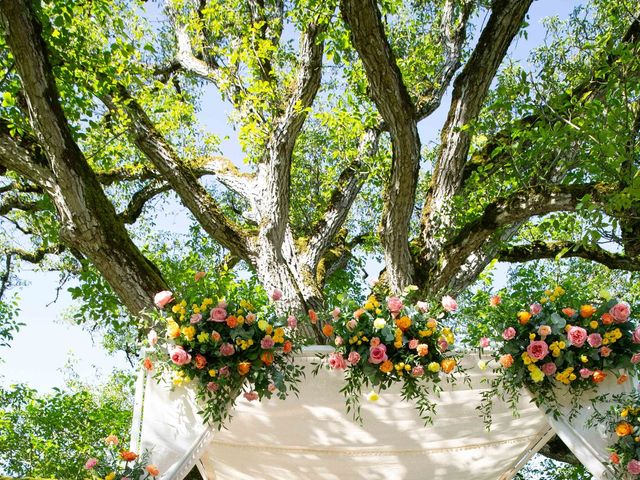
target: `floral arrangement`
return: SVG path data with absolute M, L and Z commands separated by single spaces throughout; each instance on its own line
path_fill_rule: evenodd
M 158 468 L 154 465 L 148 462 L 148 451 L 140 455 L 133 452 L 119 448 L 119 439 L 114 435 L 110 435 L 104 441 L 105 447 L 102 452 L 98 455 L 101 459 L 94 457 L 88 459 L 84 466 L 86 480 L 140 480 L 156 478 L 160 473 Z
M 434 308 L 423 301 L 410 301 L 411 293 L 418 289 L 409 287 L 403 297 L 390 297 L 383 302 L 371 295 L 362 306 L 344 312 L 339 308 L 334 309 L 322 328 L 323 333 L 332 339 L 335 349 L 324 362 L 318 363 L 315 372 L 325 363 L 333 370 L 345 370 L 346 385 L 342 389 L 346 399 L 347 411 L 351 411 L 357 421 L 361 421 L 360 398 L 364 387 L 370 386 L 374 389 L 367 395 L 370 401 L 378 400 L 378 392 L 400 382 L 403 400 L 415 400 L 417 410 L 426 423 L 430 423 L 435 407 L 430 394 L 438 390 L 437 384 L 442 380 L 444 373 L 449 381 L 453 381 L 452 372 L 460 370 L 456 355 L 449 350 L 454 341 L 454 333 L 442 324 L 445 316 L 458 308 L 455 300 L 447 295 L 442 300 L 442 305 Z
M 610 448 L 611 453 L 609 459 L 610 463 L 616 474 L 616 478 L 625 479 L 637 479 L 640 475 L 640 393 L 636 392 L 613 395 L 606 394 L 594 400 L 595 412 L 589 420 L 588 426 L 603 425 L 615 440 Z M 610 405 L 609 409 L 604 412 L 598 411 L 597 405 L 603 403 Z
M 491 401 L 496 395 L 509 401 L 514 409 L 517 403 L 519 390 L 523 385 L 531 391 L 538 405 L 544 405 L 558 416 L 556 392 L 558 386 L 566 386 L 572 397 L 572 414 L 576 411 L 578 398 L 583 391 L 595 389 L 608 375 L 616 375 L 618 383 L 624 383 L 640 361 L 640 330 L 630 321 L 631 311 L 629 304 L 611 299 L 605 299 L 600 303 L 582 302 L 569 305 L 563 301 L 564 289 L 559 286 L 552 290 L 546 290 L 540 301 L 515 311 L 503 307 L 500 297 L 494 296 L 490 300 L 499 319 L 490 323 L 499 327 L 493 334 L 493 339 L 486 337 L 480 339 L 480 347 L 494 346 L 495 359 L 503 372 L 492 382 L 492 388 L 485 393 L 481 409 L 486 421 L 490 422 Z
M 177 386 L 194 383 L 197 397 L 202 403 L 202 414 L 205 422 L 211 422 L 219 428 L 230 418 L 230 411 L 240 393 L 247 402 L 274 396 L 284 399 L 289 391 L 297 392 L 296 384 L 303 374 L 302 368 L 292 362 L 293 354 L 300 350 L 296 335 L 297 319 L 292 316 L 282 318 L 276 314 L 273 302 L 280 300 L 282 293 L 276 289 L 271 296 L 272 302 L 254 305 L 247 298 L 239 298 L 236 292 L 228 291 L 229 298 L 211 298 L 202 292 L 188 293 L 178 301 L 170 291 L 159 292 L 155 298 L 155 304 L 161 309 L 156 328 L 160 330 L 160 335 L 153 329 L 148 336 L 148 342 L 153 348 L 143 361 L 144 368 L 156 371 L 156 378 L 166 378 L 167 371 L 172 377 L 173 384 Z

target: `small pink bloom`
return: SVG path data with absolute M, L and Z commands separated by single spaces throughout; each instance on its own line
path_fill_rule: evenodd
M 343 338 L 342 337 L 338 335 L 339 336 L 336 336 L 334 340 L 334 344 L 337 346 L 341 346 L 344 342 Z
M 95 458 L 89 458 L 85 464 L 85 469 L 90 470 L 94 468 L 98 463 L 98 460 Z
M 527 348 L 527 352 L 532 359 L 536 360 L 540 360 L 544 359 L 547 355 L 549 351 L 548 346 L 545 341 L 531 341 Z
M 352 319 L 348 321 L 346 326 L 349 331 L 353 331 L 356 327 L 357 325 L 357 321 L 354 319 Z
M 270 335 L 266 335 L 261 341 L 261 348 L 267 350 L 265 349 L 270 349 L 274 347 L 275 343 L 273 339 Z
M 438 341 L 438 345 L 441 352 L 444 352 L 448 350 L 449 346 L 449 344 L 448 343 L 444 337 L 441 337 Z
M 277 389 L 276 385 L 274 383 L 270 383 L 267 388 L 269 392 L 274 393 Z
M 282 298 L 283 294 L 281 290 L 275 288 L 271 294 L 271 296 L 272 300 L 277 301 L 278 301 Z
M 215 322 L 225 322 L 227 315 L 225 308 L 219 306 L 214 308 L 213 308 L 210 313 L 210 319 Z
M 370 347 L 370 351 L 369 362 L 373 364 L 380 364 L 388 359 L 386 352 L 386 346 L 383 344 L 378 344 L 380 345 Z
M 632 338 L 633 343 L 640 344 L 640 326 L 633 331 Z
M 161 291 L 154 296 L 154 303 L 157 307 L 162 309 L 163 308 L 169 303 L 174 300 L 173 299 L 172 292 L 170 291 Z
M 557 368 L 555 363 L 551 362 L 546 362 L 548 363 L 543 364 L 541 368 L 541 369 L 545 375 L 549 376 L 554 374 L 555 373 L 556 373 Z
M 356 351 L 351 351 L 349 354 L 348 358 L 348 362 L 353 365 L 357 364 L 361 359 L 361 358 L 360 354 Z
M 551 334 L 551 327 L 547 325 L 541 325 L 538 329 L 538 334 L 543 337 L 545 337 Z
M 422 365 L 418 365 L 413 367 L 411 373 L 413 377 L 420 377 L 424 375 L 424 368 Z
M 342 370 L 346 368 L 347 366 L 346 362 L 342 355 L 342 354 L 333 352 L 335 353 L 330 354 L 328 362 L 331 369 L 338 370 Z
M 334 319 L 334 320 L 339 318 L 341 314 L 341 309 L 337 307 L 336 308 L 335 307 L 331 313 L 331 314 Z
M 380 345 L 381 341 L 380 341 L 379 337 L 372 337 L 370 341 L 370 346 L 373 347 Z
M 577 347 L 581 347 L 585 342 L 587 338 L 587 332 L 583 327 L 574 326 L 569 329 L 569 331 L 567 335 L 569 342 L 573 345 Z
M 600 334 L 598 333 L 592 333 L 587 337 L 587 341 L 590 346 L 594 348 L 599 348 L 602 344 L 602 338 Z
M 403 306 L 403 303 L 401 299 L 397 297 L 389 297 L 387 300 L 387 305 L 392 315 L 397 315 L 401 310 Z
M 428 305 L 426 302 L 422 301 L 418 301 L 416 304 L 417 309 L 422 313 L 426 313 L 428 310 Z
M 583 368 L 579 370 L 579 375 L 580 373 L 581 378 L 589 378 L 593 373 L 594 372 L 586 368 Z
M 229 376 L 230 372 L 230 370 L 228 366 L 224 366 L 219 369 L 219 375 L 225 377 Z
M 191 360 L 191 355 L 185 351 L 182 346 L 175 346 L 170 353 L 170 357 L 174 364 L 179 365 L 183 365 L 188 364 Z
M 190 323 L 193 324 L 199 323 L 202 319 L 202 315 L 199 313 L 195 314 L 193 314 L 190 318 Z
M 501 298 L 499 295 L 495 295 L 490 297 L 490 304 L 492 307 L 496 307 L 501 304 Z
M 250 325 L 254 323 L 256 319 L 256 315 L 253 313 L 248 313 L 246 316 L 245 321 L 247 325 Z
M 224 343 L 220 346 L 219 351 L 222 356 L 230 356 L 234 354 L 235 350 L 233 345 L 229 343 Z
M 194 274 L 194 280 L 197 282 L 206 276 L 206 272 L 204 271 L 199 271 Z
M 416 349 L 418 344 L 419 344 L 419 340 L 417 339 L 411 339 L 408 343 L 409 350 L 410 349 Z
M 158 340 L 158 336 L 156 331 L 152 329 L 153 330 L 150 330 L 147 336 L 148 341 L 151 346 L 155 346 L 157 344 Z
M 489 338 L 485 337 L 481 337 L 480 340 L 480 347 L 483 348 L 488 348 L 490 344 L 490 342 Z
M 609 312 L 614 319 L 615 323 L 623 323 L 627 321 L 631 313 L 629 304 L 626 302 L 620 302 L 612 307 Z
M 287 320 L 288 326 L 293 329 L 294 329 L 297 327 L 298 321 L 296 317 L 292 315 L 290 315 Z
M 603 357 L 609 357 L 612 352 L 612 351 L 609 347 L 605 346 L 602 346 L 599 351 L 600 355 Z
M 530 305 L 530 313 L 533 315 L 538 315 L 542 310 L 542 305 L 536 302 Z
M 502 336 L 505 340 L 510 340 L 516 337 L 516 332 L 515 328 L 511 327 L 508 327 L 503 331 Z
M 208 382 L 206 387 L 208 391 L 214 393 L 219 390 L 220 387 L 219 386 L 216 382 Z
M 640 363 L 640 353 L 637 353 L 633 355 L 630 360 L 632 364 L 635 364 Z
M 627 468 L 628 472 L 634 475 L 639 475 L 640 473 L 640 461 L 636 460 L 637 459 L 633 459 L 627 464 Z
M 253 391 L 249 392 L 246 392 L 243 394 L 244 398 L 251 402 L 252 401 L 258 400 L 259 396 L 257 392 Z
M 446 312 L 452 312 L 458 309 L 458 305 L 455 299 L 448 295 L 443 297 L 442 298 L 442 305 Z

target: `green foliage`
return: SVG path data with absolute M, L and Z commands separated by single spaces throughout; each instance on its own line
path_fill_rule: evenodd
M 576 466 L 553 461 L 549 459 L 543 459 L 539 456 L 535 456 L 533 460 L 528 463 L 523 470 L 517 473 L 513 480 L 590 480 L 594 477 L 587 471 L 585 467 L 581 465 Z

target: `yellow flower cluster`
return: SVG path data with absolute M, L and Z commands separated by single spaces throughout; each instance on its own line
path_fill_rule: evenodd
M 182 386 L 182 385 L 191 381 L 191 378 L 187 376 L 186 375 L 183 371 L 177 371 L 173 379 L 173 384 L 176 386 Z
M 544 373 L 534 364 L 532 363 L 528 365 L 528 369 L 530 373 L 530 376 L 533 381 L 537 383 L 541 382 L 544 378 L 545 377 Z
M 522 353 L 521 357 L 523 361 L 524 365 L 526 365 L 528 366 L 533 364 L 534 360 L 529 355 L 526 351 Z
M 380 308 L 380 304 L 379 302 L 374 295 L 370 295 L 364 305 L 364 309 L 370 311 L 375 311 L 378 315 L 382 313 L 382 311 Z
M 242 308 L 249 312 L 254 310 L 255 309 L 253 305 L 249 302 L 245 300 L 240 300 L 239 305 Z
M 349 344 L 353 344 L 362 345 L 363 342 L 367 342 L 370 340 L 365 336 L 363 331 L 358 331 L 357 334 L 352 337 L 349 338 Z
M 451 330 L 450 329 L 445 327 L 442 331 L 443 336 L 444 336 L 447 343 L 452 344 L 454 343 L 455 339 L 455 338 Z
M 172 312 L 176 314 L 179 314 L 179 317 L 180 321 L 184 321 L 186 313 L 186 305 L 187 305 L 185 300 L 183 300 L 179 303 L 175 304 L 172 308 Z
M 398 349 L 402 348 L 403 343 L 402 339 L 403 335 L 403 333 L 401 329 L 396 327 L 395 332 L 395 336 L 394 347 Z M 396 367 L 397 369 L 397 364 Z
M 251 339 L 247 340 L 240 339 L 242 338 L 238 338 L 236 339 L 236 343 L 241 349 L 242 350 L 246 350 L 251 347 L 254 343 L 255 342 Z
M 209 339 L 210 338 L 208 333 L 206 332 L 202 332 L 196 337 L 199 343 L 206 343 Z
M 565 290 L 561 287 L 560 286 L 556 286 L 553 290 L 548 289 L 544 291 L 545 295 L 540 299 L 540 303 L 544 304 L 545 303 L 549 302 L 553 302 L 563 295 L 565 294 Z
M 636 408 L 632 407 L 628 406 L 630 407 L 626 407 L 621 411 L 620 416 L 624 418 L 628 416 L 630 414 L 634 416 L 638 416 L 640 413 L 640 408 Z
M 557 342 L 559 341 L 554 341 L 553 343 L 549 345 L 549 350 L 551 351 L 552 355 L 552 356 L 556 358 L 560 356 L 561 350 L 565 349 L 567 344 L 563 341 Z
M 284 329 L 281 327 L 277 327 L 279 328 L 276 328 L 273 335 L 273 339 L 275 343 L 284 343 Z
M 273 332 L 273 326 L 269 324 L 266 320 L 259 320 L 257 325 L 259 329 L 269 335 Z
M 573 367 L 569 367 L 562 371 L 563 372 L 558 372 L 555 377 L 555 379 L 566 385 L 575 380 L 576 380 L 577 376 L 572 372 L 574 372 L 574 368 Z
M 437 327 L 437 321 L 434 319 L 429 319 L 426 324 L 427 328 L 426 330 L 419 330 L 419 336 L 423 338 L 428 337 L 434 334 Z M 453 341 L 449 342 L 448 338 L 447 340 L 448 343 L 453 343 Z
M 617 328 L 613 330 L 605 333 L 603 339 L 602 344 L 605 345 L 612 344 L 622 337 L 622 334 L 619 328 Z
M 170 317 L 167 322 L 167 336 L 170 338 L 177 338 L 180 334 L 180 327 L 177 322 L 176 322 Z
M 398 376 L 402 377 L 405 371 L 409 372 L 411 370 L 411 366 L 402 362 L 398 362 L 394 367 Z
M 189 325 L 189 326 L 182 327 L 181 332 L 184 337 L 189 341 L 193 340 L 195 336 L 196 330 L 194 326 Z

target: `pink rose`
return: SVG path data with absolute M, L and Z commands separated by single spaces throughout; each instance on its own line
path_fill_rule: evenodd
M 354 331 L 357 325 L 357 321 L 354 319 L 352 319 L 348 321 L 346 326 L 349 331 Z
M 540 336 L 545 337 L 551 334 L 551 327 L 547 325 L 542 325 L 538 328 L 538 332 Z
M 383 343 L 375 346 L 370 347 L 370 355 L 368 361 L 373 364 L 380 364 L 388 359 L 386 352 L 386 347 Z
M 213 382 L 208 382 L 206 387 L 208 391 L 214 393 L 219 390 L 219 386 L 217 383 Z
M 170 291 L 161 291 L 154 296 L 154 303 L 157 307 L 162 309 L 163 308 L 169 303 L 174 300 L 173 299 L 172 292 Z
M 389 297 L 387 300 L 387 305 L 390 312 L 394 315 L 398 314 L 401 310 L 403 306 L 403 303 L 401 299 L 397 297 Z
M 532 359 L 536 360 L 540 360 L 544 359 L 547 355 L 549 351 L 548 346 L 545 341 L 531 341 L 527 348 L 527 352 Z
M 199 313 L 197 314 L 193 314 L 190 318 L 190 323 L 193 324 L 199 323 L 202 319 L 202 315 Z
M 458 305 L 455 299 L 448 295 L 441 298 L 442 305 L 446 312 L 452 312 L 458 309 Z
M 336 370 L 344 370 L 347 366 L 346 362 L 342 355 L 342 354 L 333 352 L 335 353 L 330 354 L 328 362 L 331 369 Z
M 503 331 L 502 336 L 505 340 L 510 340 L 516 337 L 516 332 L 515 328 L 511 327 L 508 327 Z
M 86 468 L 84 469 L 90 470 L 92 469 L 98 464 L 98 460 L 95 458 L 91 458 L 87 460 L 84 467 Z
M 293 329 L 294 329 L 297 327 L 298 321 L 296 317 L 292 315 L 290 315 L 287 320 L 288 326 Z
M 628 472 L 634 475 L 636 475 L 640 474 L 640 463 L 638 460 L 634 459 L 627 464 L 627 468 Z
M 569 342 L 573 345 L 577 347 L 581 347 L 585 342 L 587 338 L 587 332 L 584 328 L 576 326 L 572 326 L 569 330 L 567 335 Z
M 357 364 L 361 359 L 361 358 L 360 354 L 356 351 L 351 351 L 349 354 L 348 358 L 348 362 L 353 365 Z
M 246 316 L 245 321 L 247 325 L 250 325 L 254 323 L 256 319 L 256 315 L 253 313 L 248 313 Z
M 341 313 L 341 309 L 337 307 L 336 308 L 335 307 L 331 313 L 331 314 L 334 319 L 334 320 L 340 317 Z
M 222 356 L 230 356 L 234 354 L 235 350 L 233 345 L 229 343 L 224 343 L 220 346 L 219 351 Z
M 191 360 L 191 355 L 185 351 L 182 346 L 176 346 L 170 353 L 170 357 L 174 364 L 179 365 L 183 365 L 188 364 Z
M 602 344 L 602 338 L 600 334 L 598 333 L 592 333 L 587 337 L 587 341 L 590 346 L 594 348 L 599 348 Z
M 541 368 L 541 369 L 545 375 L 550 376 L 556 373 L 557 368 L 555 363 L 551 362 L 546 362 L 548 363 L 543 364 Z
M 278 301 L 282 298 L 283 294 L 283 292 L 282 291 L 278 289 L 274 289 L 271 295 L 272 300 L 277 301 Z
M 252 401 L 258 400 L 259 396 L 257 392 L 253 391 L 249 392 L 246 392 L 243 394 L 244 398 L 251 402 Z
M 489 338 L 485 337 L 481 337 L 480 340 L 480 347 L 483 348 L 488 348 L 490 344 L 490 342 Z
M 334 344 L 337 346 L 341 346 L 344 342 L 344 340 L 341 336 L 337 335 L 334 340 Z
M 158 336 L 156 331 L 152 329 L 153 330 L 150 330 L 147 336 L 148 341 L 151 346 L 155 346 L 157 344 L 158 340 Z
M 600 355 L 603 357 L 609 357 L 609 356 L 612 352 L 612 351 L 609 347 L 605 346 L 602 346 L 599 351 Z
M 615 323 L 622 323 L 627 321 L 630 315 L 630 305 L 626 302 L 620 302 L 612 307 L 609 311 L 610 315 L 615 319 Z
M 530 305 L 530 313 L 533 315 L 538 315 L 542 310 L 542 306 L 538 303 L 534 303 Z
M 501 304 L 501 298 L 499 295 L 495 295 L 490 297 L 490 304 L 492 307 L 496 307 Z
M 639 344 L 640 342 L 640 326 L 633 331 L 632 338 L 633 343 Z
M 583 378 L 589 378 L 593 373 L 594 372 L 586 368 L 581 368 L 583 369 L 580 369 L 579 373 L 582 379 Z
M 438 341 L 438 345 L 441 352 L 444 352 L 448 350 L 449 346 L 449 344 L 448 343 L 444 337 L 441 337 Z
M 422 313 L 426 313 L 428 310 L 428 305 L 426 302 L 422 301 L 418 301 L 416 304 L 417 309 Z
M 265 349 L 270 349 L 274 347 L 275 343 L 273 339 L 270 335 L 266 335 L 261 341 L 261 348 L 267 350 Z
M 411 375 L 414 377 L 420 377 L 424 375 L 424 367 L 421 365 L 417 365 L 412 368 Z
M 228 366 L 224 366 L 220 368 L 218 373 L 219 373 L 220 376 L 225 377 L 229 376 L 230 372 L 230 370 Z
M 210 313 L 210 320 L 211 320 L 215 322 L 225 322 L 227 315 L 225 308 L 219 306 L 214 308 L 213 308 Z
M 418 344 L 419 344 L 419 340 L 415 339 L 411 339 L 408 343 L 409 350 L 410 349 L 416 349 Z
M 637 353 L 633 355 L 630 360 L 632 364 L 635 364 L 640 363 L 640 353 Z

